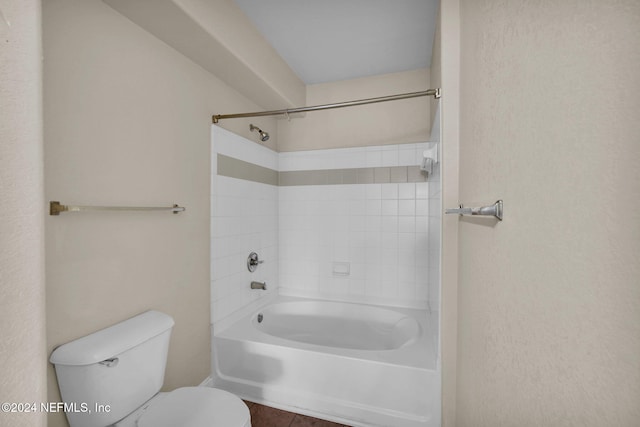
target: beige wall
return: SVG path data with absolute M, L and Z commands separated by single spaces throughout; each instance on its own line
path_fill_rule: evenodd
M 262 36 L 249 19 L 233 0 L 173 0 L 187 11 L 200 26 L 205 29 L 224 46 L 231 50 L 233 55 L 265 84 L 267 88 L 252 87 L 246 79 L 234 81 L 232 76 L 225 80 L 229 84 L 248 97 L 263 99 L 262 93 L 269 93 L 264 102 L 257 102 L 265 109 L 277 109 L 304 105 L 305 99 L 305 85 L 276 51 Z M 239 76 L 238 70 L 234 68 L 231 72 Z
M 0 212 L 0 338 L 0 394 L 2 402 L 26 403 L 24 402 L 46 402 L 45 323 L 44 298 L 44 219 L 42 148 L 42 86 L 40 2 L 35 0 L 1 0 L 0 5 L 0 132 L 0 192 L 3 206 Z M 0 415 L 0 426 L 46 426 L 45 413 L 2 413 Z
M 460 201 L 469 204 L 505 199 L 504 222 L 490 225 L 475 219 L 459 220 L 459 244 L 457 426 L 637 426 L 640 419 L 640 153 L 640 78 L 640 3 L 634 0 L 613 2 L 553 1 L 525 1 L 461 0 Z
M 434 44 L 434 56 L 432 60 L 432 78 L 442 87 L 442 96 L 440 100 L 441 126 L 441 141 L 442 207 L 454 207 L 459 205 L 459 121 L 460 99 L 460 45 L 459 0 L 442 0 L 440 6 L 440 17 Z M 456 427 L 457 339 L 458 303 L 458 218 L 451 215 L 443 215 L 442 221 L 441 284 L 441 303 L 440 307 L 441 325 L 440 339 L 441 343 L 442 383 L 442 427 Z
M 45 185 L 46 199 L 73 204 L 125 205 L 169 205 L 175 202 L 187 207 L 187 212 L 177 215 L 162 213 L 72 213 L 46 218 L 47 330 L 48 353 L 56 346 L 149 309 L 161 310 L 174 317 L 176 324 L 173 332 L 165 382 L 166 389 L 187 385 L 197 385 L 209 375 L 210 347 L 209 235 L 210 141 L 211 114 L 222 112 L 251 111 L 259 108 L 207 72 L 98 0 L 49 0 L 43 3 L 44 45 Z M 221 124 L 234 132 L 255 139 L 248 129 L 249 120 L 235 119 Z M 278 138 L 274 118 L 251 120 L 272 134 L 272 148 Z M 49 368 L 49 401 L 59 400 L 54 371 Z M 55 413 L 48 418 L 50 427 L 65 425 L 64 416 Z
M 290 121 L 283 119 L 278 120 L 278 151 L 292 151 L 419 142 L 427 141 L 430 134 L 430 121 L 424 117 L 430 117 L 429 106 L 430 102 L 427 97 L 385 102 L 367 105 L 306 113 L 304 117 L 292 117 Z M 307 106 L 318 105 L 420 91 L 429 89 L 429 69 L 417 70 L 307 86 Z
M 264 109 L 277 109 L 304 105 L 305 87 L 303 83 L 269 44 L 233 0 L 103 0 L 109 5 L 219 78 L 228 85 L 258 104 Z

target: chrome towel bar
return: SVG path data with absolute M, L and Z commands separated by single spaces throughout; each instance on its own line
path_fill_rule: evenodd
M 502 222 L 503 216 L 503 201 L 498 199 L 493 205 L 481 207 L 466 208 L 461 204 L 459 208 L 451 209 L 446 209 L 444 214 L 450 214 L 488 216 L 493 216 Z
M 186 207 L 181 207 L 176 204 L 170 207 L 133 207 L 111 206 L 89 206 L 63 205 L 57 201 L 50 201 L 50 209 L 49 214 L 55 216 L 59 215 L 62 212 L 71 212 L 94 211 L 170 211 L 175 214 L 185 211 Z

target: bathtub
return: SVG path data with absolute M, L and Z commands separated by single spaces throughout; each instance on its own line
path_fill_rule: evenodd
M 437 316 L 426 311 L 296 298 L 279 296 L 274 300 L 213 334 L 213 385 L 231 392 L 248 400 L 353 426 L 435 427 L 440 425 L 440 374 L 437 368 Z

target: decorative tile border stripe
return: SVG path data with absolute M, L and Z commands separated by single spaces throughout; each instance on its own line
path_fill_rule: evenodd
M 229 177 L 257 182 L 277 186 L 279 181 L 278 171 L 224 155 L 217 153 L 217 174 Z
M 390 183 L 426 182 L 426 175 L 421 173 L 419 166 L 398 166 L 396 167 L 384 167 L 362 168 L 319 170 L 295 171 L 287 171 L 279 172 L 279 186 L 318 185 L 357 184 Z
M 326 185 L 355 184 L 426 182 L 426 175 L 421 172 L 419 166 L 374 167 L 366 168 L 288 171 L 278 172 L 274 170 L 230 157 L 218 153 L 217 162 L 219 175 L 280 186 Z

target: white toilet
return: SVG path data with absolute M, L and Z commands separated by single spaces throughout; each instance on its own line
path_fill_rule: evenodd
M 50 360 L 54 365 L 68 421 L 71 427 L 251 427 L 249 410 L 242 400 L 228 392 L 206 387 L 183 387 L 167 393 L 159 393 L 163 383 L 170 335 L 174 322 L 170 316 L 156 311 L 148 311 L 125 321 L 58 347 L 51 355 Z

